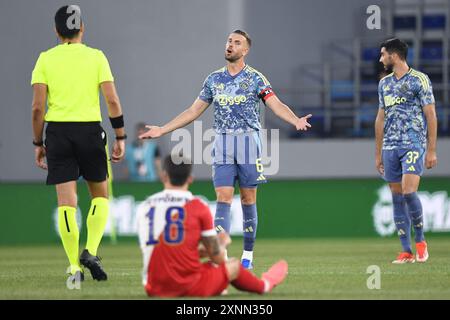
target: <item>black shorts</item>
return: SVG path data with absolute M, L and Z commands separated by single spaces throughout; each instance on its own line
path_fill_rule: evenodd
M 47 125 L 45 143 L 48 168 L 47 184 L 52 185 L 77 180 L 82 175 L 86 181 L 100 182 L 107 179 L 107 159 L 105 145 L 106 147 L 106 134 L 99 122 L 49 122 Z

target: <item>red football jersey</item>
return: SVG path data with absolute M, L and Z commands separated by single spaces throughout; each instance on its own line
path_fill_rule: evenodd
M 165 296 L 181 296 L 200 280 L 202 264 L 199 257 L 198 246 L 202 236 L 210 236 L 216 234 L 213 223 L 212 215 L 208 206 L 202 200 L 194 198 L 190 192 L 175 190 L 165 190 L 148 199 L 138 210 L 138 223 L 140 242 L 144 258 L 144 283 L 146 290 L 150 295 Z

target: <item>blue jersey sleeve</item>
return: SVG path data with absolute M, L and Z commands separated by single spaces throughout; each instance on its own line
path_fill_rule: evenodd
M 213 93 L 211 89 L 211 76 L 208 76 L 205 80 L 201 91 L 198 97 L 200 99 L 206 102 L 211 103 L 212 103 L 213 99 Z
M 427 75 L 425 78 L 421 83 L 420 89 L 418 94 L 421 106 L 423 107 L 430 104 L 434 104 L 435 102 L 431 82 Z
M 380 81 L 378 87 L 379 106 L 379 108 L 383 108 L 385 107 L 383 94 L 382 87 L 382 81 Z

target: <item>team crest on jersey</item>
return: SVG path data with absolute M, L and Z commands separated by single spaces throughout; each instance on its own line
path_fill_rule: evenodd
M 239 85 L 240 89 L 245 91 L 248 90 L 249 86 L 249 83 L 246 81 L 242 81 Z
M 405 83 L 400 87 L 399 91 L 403 93 L 407 93 L 410 89 L 407 83 Z

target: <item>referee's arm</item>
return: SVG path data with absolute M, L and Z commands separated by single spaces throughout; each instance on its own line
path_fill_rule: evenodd
M 107 81 L 100 84 L 102 92 L 108 108 L 108 112 L 116 136 L 112 152 L 112 161 L 117 162 L 121 161 L 124 156 L 125 152 L 125 139 L 119 139 L 116 137 L 125 137 L 125 131 L 123 123 L 123 115 L 121 106 L 120 101 L 115 88 L 114 82 Z M 121 125 L 115 125 L 113 119 L 122 119 Z
M 45 162 L 45 149 L 43 146 L 43 133 L 44 123 L 45 109 L 47 97 L 47 85 L 42 83 L 36 83 L 32 85 L 33 89 L 32 112 L 32 124 L 35 148 L 35 161 L 37 166 L 43 169 L 47 169 L 47 166 Z

